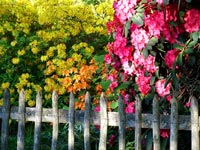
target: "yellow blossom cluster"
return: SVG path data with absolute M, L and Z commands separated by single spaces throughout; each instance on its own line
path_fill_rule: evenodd
M 26 94 L 26 101 L 28 106 L 35 106 L 35 96 L 37 91 L 43 90 L 45 100 L 50 100 L 52 91 L 55 90 L 61 95 L 65 95 L 69 92 L 78 92 L 82 90 L 87 90 L 91 88 L 90 83 L 94 80 L 95 76 L 99 78 L 97 74 L 97 64 L 93 61 L 93 56 L 105 50 L 103 48 L 107 42 L 106 41 L 102 42 L 107 35 L 106 23 L 112 18 L 114 12 L 112 6 L 113 0 L 101 0 L 96 4 L 88 4 L 83 0 L 47 0 L 49 1 L 37 0 L 32 1 L 28 0 L 0 0 L 0 57 L 1 55 L 0 64 L 1 65 L 0 72 L 0 99 L 2 99 L 4 89 L 9 88 L 11 93 L 11 100 L 16 103 L 18 100 L 18 96 L 17 96 L 21 89 L 24 89 Z M 0 100 L 0 105 L 2 104 L 2 100 Z

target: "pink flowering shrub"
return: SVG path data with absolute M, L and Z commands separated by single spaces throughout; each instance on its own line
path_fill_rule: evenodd
M 176 1 L 170 1 L 158 0 L 154 1 L 128 0 L 116 0 L 114 3 L 115 14 L 112 21 L 107 24 L 109 34 L 111 38 L 107 46 L 108 51 L 104 58 L 106 64 L 106 68 L 108 73 L 107 78 L 111 81 L 110 88 L 114 93 L 121 92 L 125 105 L 125 109 L 126 113 L 135 113 L 135 98 L 136 94 L 142 99 L 143 109 L 146 112 L 150 111 L 153 97 L 157 94 L 161 107 L 161 113 L 169 113 L 170 102 L 173 97 L 179 98 L 179 102 L 188 113 L 190 105 L 189 98 L 191 94 L 198 96 L 200 95 L 200 83 L 198 82 L 200 79 L 199 73 L 200 67 L 200 11 L 184 0 L 178 2 Z M 161 130 L 161 135 L 164 139 L 169 137 L 169 130 Z M 115 72 L 115 75 L 111 77 L 110 72 Z M 109 98 L 114 101 L 113 97 Z

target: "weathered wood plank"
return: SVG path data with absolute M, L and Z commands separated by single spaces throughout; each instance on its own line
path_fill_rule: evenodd
M 178 150 L 178 104 L 176 99 L 173 95 L 173 98 L 171 100 L 171 107 L 170 122 L 170 150 Z
M 53 91 L 52 98 L 52 105 L 53 109 L 52 107 L 53 113 L 53 118 L 52 120 L 53 126 L 52 139 L 51 150 L 57 150 L 58 133 L 59 127 L 59 119 L 58 104 L 58 95 L 56 91 Z
M 108 122 L 107 113 L 107 103 L 105 98 L 105 94 L 103 93 L 102 92 L 100 99 L 100 131 L 99 146 L 99 150 L 106 150 L 107 134 L 107 126 Z
M 125 126 L 126 128 L 125 121 L 126 121 L 125 114 L 124 105 L 124 101 L 121 96 L 121 94 L 118 99 L 119 111 L 119 150 L 125 150 Z
M 41 130 L 42 114 L 42 93 L 40 90 L 37 94 L 36 99 L 36 106 L 35 119 L 34 134 L 34 146 L 33 146 L 34 148 L 32 149 L 36 150 L 40 150 L 40 144 L 41 136 L 40 132 L 41 134 Z
M 69 124 L 68 133 L 68 150 L 74 150 L 74 125 L 75 119 L 74 121 L 75 114 L 74 110 L 75 104 L 74 94 L 72 93 L 70 93 L 69 109 L 69 113 L 68 115 L 69 121 L 68 119 Z
M 179 120 L 178 124 L 179 130 L 191 130 L 191 119 L 190 115 L 180 115 L 178 116 Z M 108 112 L 108 126 L 118 126 L 119 123 L 118 118 L 118 112 Z M 142 128 L 152 128 L 152 123 L 153 115 L 151 114 L 142 114 Z M 161 114 L 160 117 L 160 129 L 170 129 L 170 115 L 165 115 Z M 53 117 L 52 110 L 51 108 L 43 108 L 42 117 L 42 122 L 52 122 Z M 26 106 L 25 118 L 26 116 L 26 121 L 30 121 L 34 122 L 35 120 L 35 108 L 27 107 Z M 126 114 L 126 127 L 135 127 L 135 114 L 131 113 L 130 114 Z M 64 110 L 60 109 L 59 112 L 59 123 L 68 123 L 68 114 L 69 114 L 67 110 Z M 93 112 L 91 115 L 90 123 L 93 125 L 99 125 L 100 123 L 100 114 L 97 112 Z M 75 122 L 83 122 L 84 120 L 84 111 L 76 110 L 75 113 Z M 18 107 L 14 106 L 12 106 L 10 112 L 10 118 L 16 120 L 18 119 Z M 0 107 L 0 117 L 1 119 L 3 115 L 2 112 L 2 107 Z M 200 116 L 199 119 L 200 121 Z
M 9 129 L 9 125 L 10 109 L 10 93 L 8 89 L 5 89 L 3 96 L 3 102 L 2 115 L 3 113 L 2 118 L 1 133 L 1 150 L 7 150 L 8 148 L 8 141 Z
M 22 89 L 19 95 L 19 100 L 18 115 L 18 127 L 17 142 L 17 150 L 24 150 L 24 144 L 25 128 L 25 91 Z
M 200 145 L 199 140 L 200 140 L 199 133 L 199 115 L 198 102 L 196 98 L 192 96 L 191 99 L 191 136 L 192 146 L 192 150 L 199 150 L 200 148 L 199 143 Z
M 158 98 L 156 95 L 153 100 L 153 121 L 152 125 L 153 131 L 153 136 L 154 150 L 160 150 L 160 120 L 159 105 Z
M 85 102 L 85 106 L 84 121 L 84 150 L 90 150 L 90 102 L 91 100 L 89 92 L 86 93 Z
M 136 96 L 136 102 L 135 109 L 136 107 L 135 118 L 135 148 L 136 150 L 140 150 L 142 149 L 141 144 L 141 136 L 142 120 L 142 114 L 141 116 L 142 109 L 141 104 L 141 100 L 139 96 Z

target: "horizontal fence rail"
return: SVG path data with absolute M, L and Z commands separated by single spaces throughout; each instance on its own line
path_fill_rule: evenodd
M 191 117 L 188 115 L 180 115 L 178 116 L 179 120 L 178 125 L 179 130 L 191 130 Z M 154 115 L 152 114 L 142 114 L 142 118 L 141 125 L 142 128 L 152 128 L 153 121 Z M 108 114 L 108 126 L 119 126 L 119 119 L 118 117 L 119 113 L 117 112 L 107 112 Z M 42 122 L 52 122 L 53 118 L 54 118 L 52 110 L 52 108 L 42 108 Z M 162 115 L 161 113 L 160 118 L 160 129 L 170 129 L 170 115 Z M 27 107 L 26 106 L 25 116 L 25 120 L 35 122 L 35 118 L 36 110 L 35 108 Z M 59 123 L 68 123 L 69 119 L 68 120 L 69 111 L 60 109 L 58 111 Z M 126 127 L 135 127 L 135 122 L 136 122 L 135 118 L 135 114 L 126 114 L 125 120 L 126 122 Z M 93 125 L 99 125 L 100 123 L 100 113 L 96 112 L 92 112 L 90 116 L 90 124 Z M 78 122 L 83 123 L 84 121 L 84 111 L 79 110 L 75 110 L 75 122 Z M 18 107 L 14 106 L 12 106 L 10 112 L 10 119 L 17 120 L 19 119 Z M 3 109 L 4 108 L 0 107 L 0 118 L 4 117 L 3 116 Z M 198 122 L 197 125 L 200 125 L 200 122 Z M 199 119 L 197 120 L 200 120 L 200 116 Z
M 119 150 L 125 149 L 125 129 L 128 127 L 135 127 L 135 150 L 141 150 L 141 128 L 151 128 L 153 131 L 153 145 L 154 150 L 160 150 L 160 129 L 170 129 L 170 150 L 178 150 L 178 130 L 191 130 L 191 136 L 192 150 L 199 150 L 199 131 L 200 121 L 199 115 L 198 102 L 195 97 L 191 97 L 191 115 L 179 115 L 178 113 L 177 102 L 176 98 L 172 97 L 171 108 L 171 114 L 167 115 L 159 114 L 159 107 L 158 100 L 157 96 L 154 97 L 152 107 L 153 105 L 153 114 L 143 114 L 142 111 L 141 101 L 140 97 L 136 97 L 136 113 L 125 113 L 123 100 L 120 95 L 118 100 L 119 108 L 119 112 L 108 112 L 106 104 L 107 104 L 106 99 L 103 92 L 100 99 L 100 112 L 95 112 L 90 109 L 90 104 L 91 98 L 89 92 L 86 93 L 85 102 L 85 111 L 74 110 L 74 104 L 75 100 L 73 92 L 70 95 L 69 110 L 58 109 L 58 94 L 54 91 L 52 94 L 52 108 L 42 108 L 42 92 L 38 92 L 36 98 L 36 107 L 25 107 L 25 93 L 23 89 L 19 95 L 19 106 L 10 106 L 10 97 L 9 90 L 6 89 L 4 93 L 4 102 L 3 107 L 0 107 L 0 118 L 2 119 L 1 132 L 1 150 L 7 150 L 8 144 L 9 123 L 8 122 L 9 119 L 18 120 L 18 129 L 17 150 L 24 150 L 24 133 L 26 129 L 25 125 L 25 121 L 35 122 L 34 137 L 34 150 L 40 150 L 40 144 L 41 122 L 51 122 L 53 126 L 52 135 L 52 139 L 51 150 L 57 150 L 57 145 L 59 126 L 60 123 L 69 124 L 68 133 L 68 150 L 74 150 L 74 125 L 78 122 L 83 124 L 84 128 L 84 150 L 90 150 L 90 125 L 100 125 L 99 150 L 106 150 L 107 134 L 108 126 L 118 126 L 119 130 Z

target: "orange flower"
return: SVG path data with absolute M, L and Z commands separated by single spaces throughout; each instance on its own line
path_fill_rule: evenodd
M 98 105 L 99 103 L 99 99 L 94 99 L 93 102 L 94 105 Z
M 102 90 L 102 86 L 99 84 L 97 84 L 95 88 L 95 89 L 97 92 L 101 92 Z
M 69 72 L 72 73 L 78 73 L 78 69 L 74 67 L 72 67 Z
M 75 74 L 73 78 L 74 81 L 75 79 L 75 82 L 79 82 L 81 80 L 81 76 L 79 74 Z
M 52 64 L 52 61 L 47 61 L 46 64 L 48 66 Z
M 85 101 L 85 94 L 81 95 L 79 95 L 78 98 L 80 101 Z
M 77 109 L 84 110 L 85 108 L 85 102 L 75 102 L 75 109 Z
M 105 95 L 109 95 L 112 94 L 112 90 L 111 92 L 110 88 L 108 88 L 105 93 Z
M 64 76 L 69 76 L 69 70 L 64 70 L 63 73 Z

